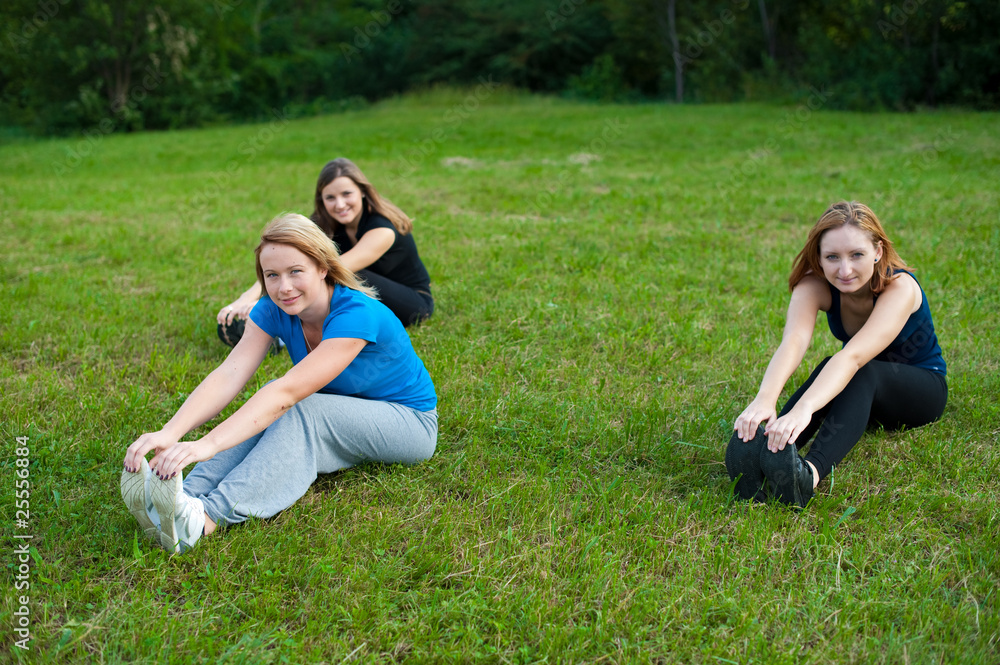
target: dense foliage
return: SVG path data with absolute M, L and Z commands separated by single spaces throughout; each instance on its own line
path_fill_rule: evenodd
M 161 0 L 154 4 L 109 0 L 7 0 L 0 11 L 0 124 L 22 126 L 48 133 L 94 128 L 101 132 L 199 125 L 209 122 L 266 118 L 279 108 L 285 114 L 302 115 L 350 107 L 416 87 L 497 81 L 521 88 L 605 100 L 667 99 L 681 101 L 800 100 L 820 89 L 829 108 L 906 110 L 921 105 L 959 105 L 981 109 L 1000 108 L 1000 5 L 993 0 L 911 0 L 888 2 L 877 0 L 715 0 L 547 0 L 372 0 L 312 2 L 289 0 Z

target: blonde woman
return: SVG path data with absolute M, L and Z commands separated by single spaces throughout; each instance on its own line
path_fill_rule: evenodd
M 273 220 L 264 229 L 255 252 L 257 277 L 266 295 L 253 306 L 242 338 L 224 361 L 196 389 L 160 431 L 141 435 L 127 450 L 121 481 L 122 498 L 147 535 L 170 552 L 183 552 L 221 526 L 242 522 L 251 516 L 269 518 L 299 500 L 319 473 L 329 473 L 366 461 L 413 464 L 432 456 L 438 438 L 435 387 L 400 322 L 343 263 L 334 244 L 309 218 L 289 213 Z M 240 392 L 262 362 L 275 336 L 284 340 L 294 364 L 283 377 L 265 385 L 237 411 L 198 440 L 180 441 L 188 433 L 217 416 Z M 198 463 L 182 483 L 181 470 L 193 463 Z

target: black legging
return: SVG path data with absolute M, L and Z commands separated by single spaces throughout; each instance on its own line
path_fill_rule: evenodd
M 378 292 L 380 301 L 388 307 L 406 327 L 422 321 L 430 317 L 434 309 L 434 302 L 430 293 L 413 289 L 364 268 L 356 274 L 368 284 L 376 288 Z
M 815 438 L 805 459 L 815 466 L 822 479 L 842 460 L 858 441 L 869 424 L 880 424 L 887 429 L 912 428 L 923 426 L 938 419 L 944 410 L 947 399 L 947 387 L 945 376 L 936 372 L 908 365 L 877 360 L 873 360 L 858 370 L 845 389 L 825 406 L 814 413 L 810 423 L 797 438 L 796 444 L 800 449 L 816 433 Z M 802 386 L 798 388 L 782 409 L 780 415 L 785 415 L 808 389 L 831 357 L 827 357 L 821 362 Z

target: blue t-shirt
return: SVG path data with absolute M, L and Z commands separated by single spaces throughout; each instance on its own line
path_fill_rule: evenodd
M 930 370 L 946 376 L 946 366 L 935 331 L 926 295 L 918 283 L 922 298 L 921 304 L 917 311 L 911 314 L 898 336 L 875 359 L 883 361 L 905 364 Z M 827 320 L 832 334 L 846 345 L 851 338 L 844 328 L 841 316 L 840 291 L 829 283 L 832 299 L 831 309 L 827 312 Z M 905 272 L 913 277 L 908 271 L 896 270 L 894 273 Z
M 330 313 L 324 321 L 322 339 L 357 338 L 368 342 L 356 358 L 332 381 L 318 392 L 398 403 L 420 411 L 436 409 L 437 399 L 433 383 L 424 365 L 413 349 L 411 342 L 399 319 L 382 303 L 360 292 L 337 284 L 334 288 L 330 303 Z M 308 351 L 299 317 L 285 314 L 266 294 L 250 312 L 250 319 L 265 332 L 284 341 L 294 365 L 304 359 Z

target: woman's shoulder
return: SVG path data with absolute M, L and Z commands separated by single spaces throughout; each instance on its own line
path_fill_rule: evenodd
M 825 289 L 829 283 L 825 278 L 811 271 L 807 271 L 800 281 L 796 285 L 796 289 L 800 285 L 807 285 L 807 288 L 811 288 L 817 286 L 821 286 Z
M 895 268 L 891 277 L 887 280 L 890 284 L 894 282 L 900 281 L 903 283 L 910 283 L 919 287 L 919 282 L 911 271 L 899 268 Z
M 268 294 L 264 293 L 257 301 L 251 311 L 256 310 L 262 312 L 274 313 L 275 312 L 282 313 L 282 312 L 273 301 Z
M 923 296 L 922 289 L 916 279 L 909 271 L 897 270 L 892 277 L 888 281 L 884 290 L 879 295 L 879 301 L 885 302 L 887 297 L 893 299 L 903 299 L 911 302 L 910 311 L 911 313 L 918 310 L 923 301 Z
M 376 316 L 384 306 L 378 299 L 358 290 L 336 284 L 331 299 L 331 315 L 347 312 L 360 313 L 364 312 L 364 316 Z
M 809 271 L 792 289 L 792 298 L 797 301 L 814 305 L 818 310 L 829 311 L 832 306 L 832 293 L 829 282 L 824 278 Z
M 253 307 L 248 317 L 260 327 L 270 334 L 275 335 L 280 335 L 278 331 L 283 330 L 289 323 L 290 319 L 289 315 L 276 305 L 267 294 L 264 294 Z
M 405 331 L 392 311 L 377 299 L 364 293 L 338 284 L 331 298 L 331 310 L 324 324 L 324 334 L 335 336 L 349 330 L 357 336 L 372 341 L 378 339 L 382 341 L 392 338 L 398 333 L 406 336 Z
M 369 211 L 364 216 L 358 225 L 366 229 L 381 228 L 389 228 L 395 231 L 395 227 L 389 219 L 380 213 L 375 211 Z
M 331 314 L 340 307 L 356 304 L 364 306 L 366 300 L 371 300 L 373 299 L 361 292 L 338 283 L 334 285 L 331 297 Z
M 378 301 L 364 293 L 339 284 L 336 284 L 330 300 L 330 311 L 323 327 L 331 326 L 340 327 L 346 326 L 351 327 L 377 318 L 376 310 Z

